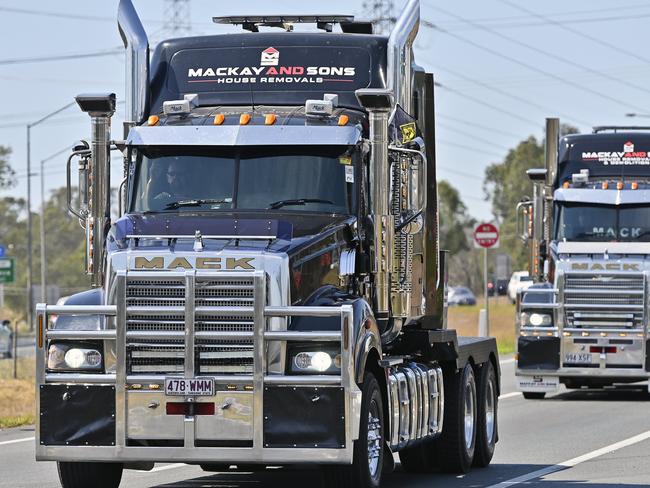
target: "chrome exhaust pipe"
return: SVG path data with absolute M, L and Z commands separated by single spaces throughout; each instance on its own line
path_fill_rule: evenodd
M 126 50 L 126 95 L 125 99 L 126 109 L 124 128 L 124 138 L 127 138 L 129 128 L 143 122 L 148 110 L 149 96 L 149 45 L 146 32 L 134 7 L 131 0 L 120 0 L 118 11 L 118 29 Z
M 387 48 L 387 88 L 392 91 L 396 102 L 408 113 L 412 115 L 412 85 L 413 81 L 412 70 L 413 57 L 412 48 L 419 29 L 420 17 L 420 0 L 409 0 L 408 1 L 389 36 Z

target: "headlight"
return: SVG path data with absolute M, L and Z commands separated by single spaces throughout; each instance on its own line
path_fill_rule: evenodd
M 341 362 L 340 349 L 336 348 L 313 346 L 302 345 L 289 348 L 288 357 L 289 361 L 288 368 L 292 374 L 302 374 L 317 373 L 335 374 L 340 372 Z
M 56 343 L 50 345 L 48 351 L 48 369 L 61 371 L 70 370 L 98 370 L 102 369 L 102 357 L 101 348 L 92 345 L 84 344 L 74 344 Z
M 520 321 L 522 326 L 531 326 L 535 327 L 552 326 L 553 321 L 551 315 L 547 313 L 542 313 L 532 312 L 534 313 L 523 312 L 520 317 Z

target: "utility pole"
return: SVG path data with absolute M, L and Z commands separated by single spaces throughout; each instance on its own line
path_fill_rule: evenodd
M 372 22 L 376 33 L 381 34 L 389 34 L 396 20 L 395 15 L 394 0 L 364 0 L 362 5 L 364 17 Z
M 190 6 L 190 0 L 165 0 L 165 10 L 164 14 L 165 22 L 163 29 L 166 35 L 170 35 L 174 37 L 181 37 L 191 34 Z

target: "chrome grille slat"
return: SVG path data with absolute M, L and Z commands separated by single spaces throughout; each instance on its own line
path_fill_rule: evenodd
M 185 331 L 185 280 L 180 277 L 166 279 L 162 277 L 153 279 L 139 279 L 135 277 L 127 277 L 126 294 L 127 316 L 127 332 L 132 332 L 127 340 L 130 373 L 171 374 L 183 373 L 185 365 L 184 341 L 167 337 L 160 339 L 156 337 L 159 333 L 169 335 Z M 254 319 L 253 315 L 254 295 L 253 279 L 242 279 L 203 277 L 196 276 L 194 290 L 194 301 L 195 305 L 194 328 L 197 334 L 194 344 L 196 374 L 251 374 L 253 367 L 253 341 L 242 337 L 237 340 L 199 338 L 198 334 L 210 332 L 239 333 L 253 333 Z M 214 307 L 225 307 L 216 314 Z M 138 340 L 135 333 L 143 336 Z
M 566 274 L 564 281 L 564 311 L 566 328 L 611 328 L 630 329 L 643 328 L 645 319 L 645 297 L 646 291 L 644 278 L 643 274 L 629 275 L 621 275 L 602 273 Z

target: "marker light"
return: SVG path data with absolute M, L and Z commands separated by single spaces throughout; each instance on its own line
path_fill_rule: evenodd
M 618 182 L 617 183 L 617 190 L 622 190 L 624 187 L 624 183 L 620 181 Z
M 147 122 L 149 126 L 153 126 L 157 125 L 159 121 L 159 117 L 156 115 L 150 115 Z
M 251 119 L 251 115 L 249 114 L 241 114 L 240 119 L 240 125 L 248 125 Z
M 218 114 L 214 116 L 213 125 L 222 125 L 225 120 L 225 115 L 223 114 Z
M 341 115 L 338 120 L 338 125 L 340 126 L 346 126 L 349 120 L 349 116 L 344 114 L 345 115 Z
M 608 189 L 608 183 L 609 182 L 605 181 L 603 182 L 602 183 L 601 188 L 605 190 Z
M 637 190 L 638 188 L 638 182 L 632 182 L 631 185 L 631 189 L 633 190 Z
M 566 189 L 567 189 L 571 186 L 570 185 L 569 181 L 565 181 L 563 184 L 563 188 Z
M 265 125 L 272 125 L 276 122 L 277 118 L 276 114 L 268 114 L 266 115 L 265 116 Z

